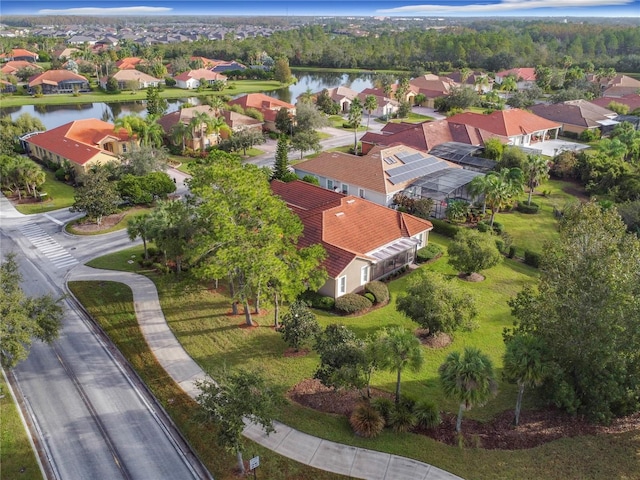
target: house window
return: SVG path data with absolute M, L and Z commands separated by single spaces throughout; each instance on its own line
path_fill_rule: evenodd
M 370 273 L 370 269 L 369 265 L 368 265 L 361 267 L 361 285 L 365 285 L 369 280 Z
M 338 291 L 337 296 L 341 296 L 345 294 L 346 294 L 347 286 L 347 278 L 346 276 L 342 276 L 338 278 Z
M 123 143 L 122 146 L 122 152 L 125 153 L 127 152 L 127 145 Z
M 359 188 L 359 197 L 363 199 L 367 198 L 365 196 L 365 190 L 361 188 Z
M 334 184 L 333 180 L 327 179 L 327 189 L 332 190 L 334 189 Z
M 349 189 L 348 184 L 344 184 L 343 182 L 342 187 L 342 193 L 346 195 L 348 195 L 348 191 Z
M 421 233 L 416 236 L 416 240 L 418 241 L 418 248 L 422 248 L 424 245 L 424 233 Z

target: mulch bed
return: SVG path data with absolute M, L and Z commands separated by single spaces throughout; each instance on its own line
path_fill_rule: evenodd
M 515 450 L 532 448 L 557 439 L 576 436 L 623 432 L 640 429 L 640 413 L 614 420 L 610 426 L 600 426 L 591 424 L 581 417 L 574 417 L 552 407 L 544 410 L 522 411 L 518 428 L 513 425 L 514 410 L 504 411 L 486 423 L 464 418 L 462 426 L 464 445 L 473 448 Z M 354 390 L 337 392 L 322 385 L 317 379 L 306 379 L 291 388 L 288 393 L 288 398 L 303 406 L 326 413 L 349 416 L 361 398 L 360 393 Z M 461 443 L 455 431 L 456 414 L 442 413 L 442 422 L 436 429 L 415 429 L 414 433 L 425 435 L 444 443 L 455 446 Z M 393 394 L 372 388 L 372 397 L 384 396 L 393 400 Z

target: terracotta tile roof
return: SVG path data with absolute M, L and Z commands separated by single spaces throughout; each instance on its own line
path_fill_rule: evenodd
M 162 126 L 165 132 L 169 133 L 174 125 L 180 122 L 188 124 L 196 113 L 204 112 L 215 118 L 216 114 L 213 108 L 207 105 L 199 105 L 201 106 L 183 108 L 178 111 L 167 114 L 158 119 L 158 123 Z M 260 121 L 242 114 L 225 110 L 221 114 L 228 126 L 233 129 L 237 129 L 248 126 L 262 125 Z
M 610 111 L 605 108 L 595 105 L 585 100 L 575 100 L 556 104 L 539 104 L 531 106 L 531 111 L 535 114 L 543 118 L 553 121 L 581 127 L 600 127 L 599 121 L 610 119 L 616 116 L 615 112 Z
M 18 49 L 12 49 L 11 53 L 9 54 L 0 54 L 0 58 L 6 58 L 11 57 L 9 58 L 22 57 L 31 57 L 35 59 L 38 56 L 37 53 L 32 52 L 25 49 L 21 49 L 17 48 Z
M 398 106 L 400 104 L 397 100 L 387 97 L 383 95 L 381 96 L 370 93 L 365 93 L 363 92 L 357 95 L 363 105 L 367 97 L 371 95 L 375 97 L 378 107 L 379 108 L 384 106 L 390 104 L 394 106 Z M 366 109 L 365 112 L 366 114 Z
M 97 119 L 87 119 L 74 121 L 48 131 L 31 136 L 27 141 L 32 144 L 37 145 L 53 153 L 80 165 L 83 165 L 99 153 L 114 155 L 109 152 L 98 147 L 98 143 L 109 137 L 126 142 L 129 138 L 127 133 L 122 129 L 119 133 L 114 132 L 114 125 Z
M 136 66 L 144 62 L 145 60 L 141 58 L 137 57 L 126 57 L 121 59 L 116 62 L 116 67 L 122 70 L 129 69 L 135 69 Z
M 229 102 L 230 105 L 238 104 L 244 108 L 255 108 L 262 111 L 265 110 L 278 110 L 283 107 L 289 109 L 295 109 L 294 105 L 266 95 L 261 93 L 251 93 L 234 99 Z
M 520 109 L 511 109 L 509 110 L 497 110 L 488 115 L 467 112 L 458 114 L 448 118 L 447 122 L 462 124 L 485 130 L 494 134 L 506 137 L 512 137 L 535 132 L 547 129 L 559 128 L 561 125 Z
M 68 70 L 49 70 L 31 78 L 29 82 L 29 88 L 44 83 L 55 85 L 64 81 L 76 81 L 89 82 L 86 78 L 80 75 L 74 73 Z
M 640 94 L 636 93 L 631 93 L 618 98 L 604 97 L 600 97 L 589 102 L 604 108 L 608 108 L 608 106 L 612 101 L 623 104 L 628 106 L 630 112 L 640 107 Z
M 429 97 L 434 96 L 441 96 L 449 93 L 451 88 L 457 85 L 455 81 L 447 77 L 430 74 L 426 74 L 415 78 L 410 81 L 410 85 L 418 89 L 418 92 L 424 94 Z
M 116 80 L 123 82 L 130 81 L 135 81 L 147 83 L 161 82 L 161 80 L 145 73 L 134 69 L 128 69 L 126 70 L 121 70 L 115 73 L 113 76 Z
M 432 228 L 432 224 L 425 220 L 381 206 L 369 201 L 353 196 L 345 196 L 302 181 L 286 183 L 275 181 L 270 184 L 275 194 L 281 197 L 300 218 L 304 226 L 304 232 L 300 244 L 307 245 L 318 243 L 322 244 L 328 253 L 324 265 L 331 278 L 337 278 L 355 257 L 369 258 L 367 254 L 398 239 L 412 236 Z
M 224 81 L 228 78 L 226 76 L 208 69 L 203 68 L 201 69 L 196 69 L 181 73 L 181 74 L 175 77 L 176 80 L 186 81 L 192 78 L 197 80 L 204 79 L 209 81 L 219 80 Z
M 508 70 L 504 70 L 496 73 L 496 77 L 506 77 L 510 75 L 515 76 L 517 80 L 530 81 L 536 81 L 535 68 L 525 67 L 523 68 L 513 68 Z
M 436 146 L 451 141 L 480 146 L 489 138 L 498 138 L 504 143 L 508 142 L 507 136 L 502 136 L 474 126 L 444 120 L 424 122 L 417 124 L 401 123 L 389 128 L 386 127 L 393 124 L 387 124 L 382 131 L 389 134 L 383 135 L 367 132 L 360 141 L 379 145 L 385 145 L 402 144 L 427 152 Z
M 415 153 L 418 151 L 405 145 L 396 145 L 388 147 L 374 146 L 365 156 L 357 156 L 340 152 L 324 152 L 312 159 L 296 164 L 294 170 L 309 173 L 361 187 L 368 190 L 385 194 L 391 194 L 405 189 L 415 178 L 408 179 L 395 185 L 389 181 L 389 175 L 386 171 L 402 165 L 402 160 L 398 158 L 396 163 L 391 164 L 385 163 L 384 158 L 393 156 L 399 152 Z M 459 167 L 449 163 L 449 166 Z
M 221 61 L 217 60 L 214 60 L 199 56 L 191 56 L 190 59 L 192 61 L 197 61 L 199 60 L 203 62 L 203 65 L 205 68 L 214 66 Z
M 0 70 L 3 73 L 8 74 L 12 74 L 23 68 L 30 68 L 36 70 L 42 70 L 42 67 L 32 62 L 27 61 L 23 60 L 17 61 L 9 61 L 3 64 Z

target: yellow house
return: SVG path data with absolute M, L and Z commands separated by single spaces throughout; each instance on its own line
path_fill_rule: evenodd
M 131 139 L 126 131 L 122 129 L 116 132 L 113 124 L 96 119 L 86 119 L 74 121 L 48 131 L 24 136 L 22 140 L 27 152 L 32 156 L 42 161 L 51 161 L 61 165 L 67 160 L 72 164 L 77 174 L 82 175 L 92 166 L 105 164 L 111 162 L 119 162 L 119 156 L 131 150 L 137 143 L 135 139 Z

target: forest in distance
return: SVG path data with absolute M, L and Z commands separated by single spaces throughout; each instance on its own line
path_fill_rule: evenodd
M 250 63 L 263 51 L 273 57 L 286 56 L 291 66 L 347 69 L 352 68 L 375 70 L 397 69 L 419 74 L 428 71 L 439 73 L 463 68 L 478 69 L 494 72 L 509 68 L 541 65 L 563 67 L 568 59 L 587 70 L 613 67 L 617 72 L 640 73 L 640 28 L 629 21 L 618 24 L 610 22 L 595 23 L 579 21 L 565 23 L 547 20 L 511 20 L 489 21 L 485 19 L 466 23 L 454 22 L 445 28 L 435 29 L 410 23 L 401 28 L 397 23 L 378 24 L 363 20 L 360 25 L 337 22 L 303 25 L 298 28 L 273 32 L 272 36 L 238 39 L 229 34 L 222 40 L 201 39 L 196 41 L 154 45 L 150 47 L 160 57 L 166 60 L 191 55 Z M 7 46 L 22 42 L 27 46 L 33 38 L 3 38 L 0 44 Z

